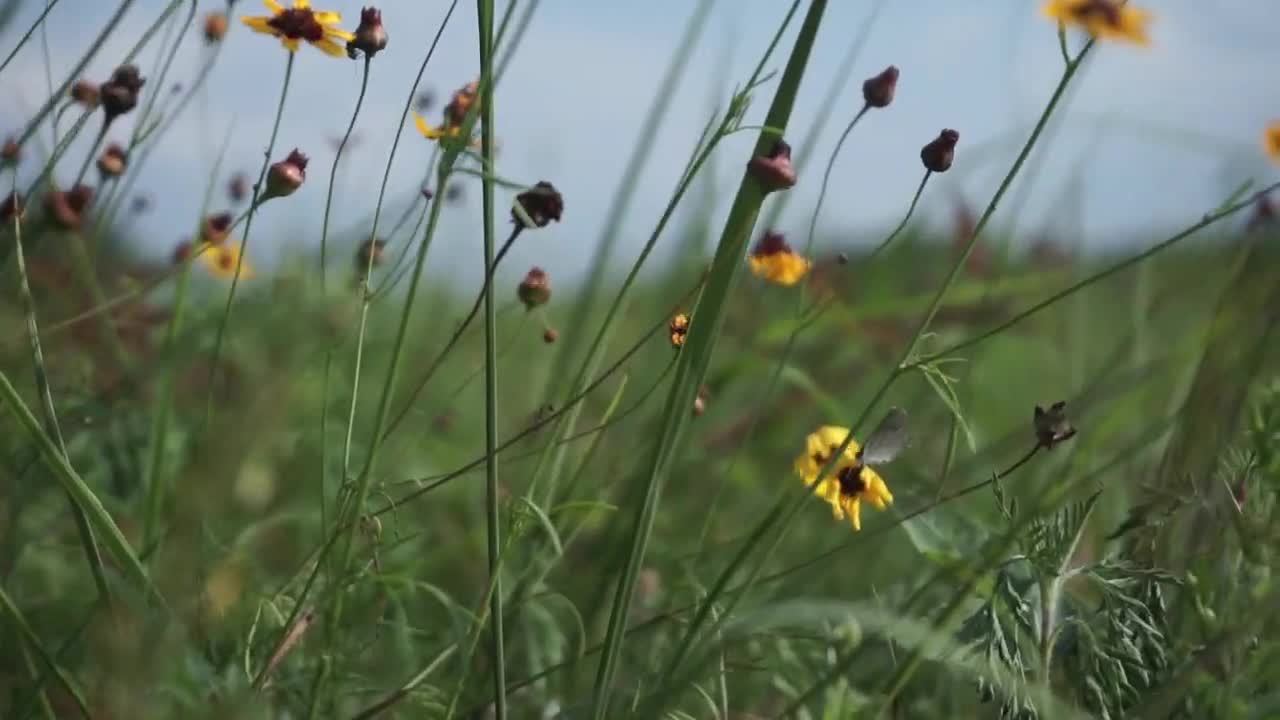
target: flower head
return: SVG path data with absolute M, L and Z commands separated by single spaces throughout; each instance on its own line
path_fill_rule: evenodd
M 684 313 L 678 313 L 670 320 L 668 328 L 670 342 L 673 348 L 679 349 L 684 345 L 690 324 L 690 317 Z
M 797 174 L 791 162 L 791 149 L 788 143 L 780 139 L 775 142 L 769 154 L 753 157 L 748 164 L 748 169 L 750 173 L 764 188 L 766 192 L 789 189 L 795 185 L 797 180 Z
M 415 125 L 421 134 L 429 140 L 457 139 L 461 137 L 466 118 L 478 99 L 479 86 L 477 82 L 473 81 L 455 92 L 444 110 L 443 123 L 438 127 L 431 126 L 425 118 L 414 112 Z
M 119 67 L 113 72 L 111 78 L 98 88 L 98 98 L 108 122 L 136 107 L 140 91 L 146 82 L 135 65 L 127 64 Z
M 860 511 L 863 500 L 882 510 L 893 502 L 893 497 L 883 479 L 875 470 L 861 463 L 859 459 L 860 445 L 852 439 L 836 459 L 831 472 L 819 482 L 819 476 L 822 470 L 831 460 L 849 435 L 848 428 L 836 426 L 822 426 L 807 437 L 805 453 L 794 460 L 794 469 L 806 486 L 812 487 L 816 495 L 831 505 L 834 517 L 839 520 L 848 517 L 855 531 L 861 529 Z
M 938 173 L 945 172 L 951 167 L 954 160 L 955 148 L 959 138 L 958 132 L 951 129 L 943 129 L 937 138 L 924 146 L 921 151 L 921 158 L 924 165 L 929 171 Z
M 228 29 L 228 21 L 226 15 L 221 12 L 211 12 L 205 15 L 203 29 L 205 39 L 208 44 L 214 44 L 222 40 Z
M 207 216 L 204 220 L 201 227 L 201 239 L 202 243 L 215 246 L 223 244 L 228 237 L 233 223 L 232 214 L 224 212 Z
M 292 194 L 304 184 L 306 178 L 305 173 L 308 162 L 308 157 L 295 148 L 286 158 L 271 165 L 268 172 L 266 183 L 266 189 L 261 200 L 287 196 Z
M 529 270 L 525 277 L 518 286 L 517 291 L 518 297 L 528 311 L 545 304 L 551 299 L 551 287 L 548 274 L 541 268 L 535 266 Z
M 353 33 L 337 28 L 342 19 L 340 13 L 328 11 L 316 11 L 310 8 L 310 0 L 294 0 L 292 8 L 285 8 L 276 0 L 263 0 L 265 5 L 271 12 L 272 16 L 245 16 L 240 19 L 254 31 L 279 38 L 288 52 L 297 52 L 302 40 L 331 56 L 341 57 L 346 54 L 345 47 L 336 41 L 350 42 L 354 39 Z
M 1146 28 L 1152 17 L 1149 12 L 1115 0 L 1050 0 L 1042 6 L 1042 14 L 1063 24 L 1082 28 L 1096 39 L 1125 41 L 1142 46 L 1150 44 Z
M 373 6 L 362 9 L 360 22 L 354 34 L 353 39 L 347 42 L 346 49 L 348 56 L 355 59 L 357 52 L 363 53 L 366 58 L 371 58 L 387 47 L 388 36 L 382 22 L 381 11 Z
M 893 101 L 899 76 L 899 69 L 891 65 L 882 72 L 864 81 L 862 88 L 864 101 L 868 107 L 881 108 L 887 107 Z
M 97 160 L 97 167 L 103 177 L 118 177 L 124 173 L 127 168 L 128 162 L 127 154 L 119 144 L 111 143 Z
M 198 258 L 210 274 L 217 278 L 227 279 L 235 277 L 238 267 L 240 278 L 245 279 L 251 278 L 256 274 L 248 261 L 241 261 L 241 248 L 239 242 L 224 242 L 218 245 L 211 245 L 204 243 L 197 249 L 199 253 Z
M 1280 165 L 1280 120 L 1275 120 L 1268 125 L 1264 132 L 1263 139 L 1263 145 L 1266 155 L 1274 162 Z
M 85 212 L 92 203 L 94 196 L 93 188 L 83 185 L 78 185 L 66 191 L 49 191 L 44 196 L 44 204 L 46 210 L 55 223 L 64 229 L 72 230 L 77 229 L 81 226 Z
M 94 108 L 98 106 L 100 98 L 99 90 L 99 86 L 87 80 L 79 80 L 71 88 L 69 92 L 70 97 L 76 102 L 87 108 Z
M 792 250 L 782 234 L 769 230 L 760 240 L 747 259 L 752 273 L 768 282 L 784 286 L 793 286 L 806 275 L 811 266 L 810 261 Z
M 541 228 L 553 221 L 560 222 L 564 207 L 563 197 L 549 181 L 539 181 L 532 188 L 521 193 L 516 198 L 516 204 L 533 223 L 533 227 Z M 523 225 L 525 221 L 513 207 L 512 216 L 513 222 Z

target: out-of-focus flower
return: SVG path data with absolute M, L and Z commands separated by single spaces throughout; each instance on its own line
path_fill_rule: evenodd
M 1268 125 L 1263 134 L 1263 147 L 1266 154 L 1273 162 L 1280 164 L 1280 120 L 1275 120 Z
M 545 304 L 551 299 L 551 287 L 548 274 L 541 268 L 535 266 L 529 270 L 525 277 L 518 286 L 517 291 L 518 297 L 528 311 Z
M 550 344 L 555 343 L 559 336 L 558 330 L 549 327 L 545 329 L 543 336 L 544 343 Z
M 79 228 L 83 221 L 85 212 L 92 203 L 94 196 L 93 188 L 83 185 L 78 185 L 66 191 L 49 191 L 44 196 L 44 208 L 54 222 L 63 229 L 73 230 Z
M 677 313 L 671 320 L 668 327 L 669 333 L 669 339 L 673 348 L 679 349 L 684 345 L 690 324 L 690 317 L 684 313 Z
M 893 502 L 893 497 L 883 479 L 875 470 L 862 464 L 859 458 L 860 445 L 852 439 L 837 459 L 831 473 L 818 482 L 818 476 L 849 434 L 849 429 L 836 426 L 822 426 L 806 438 L 806 452 L 794 460 L 794 469 L 806 486 L 814 488 L 814 494 L 831 505 L 834 517 L 838 520 L 848 518 L 855 531 L 861 530 L 860 510 L 862 502 L 866 501 L 882 511 Z
M 957 131 L 950 129 L 943 129 L 937 138 L 924 146 L 921 152 L 921 159 L 924 165 L 929 171 L 939 173 L 946 172 L 953 165 L 956 144 L 958 143 L 959 135 Z
M 232 176 L 228 183 L 227 189 L 229 198 L 236 204 L 242 203 L 248 196 L 249 192 L 249 181 L 243 172 L 239 172 Z
M 365 57 L 371 58 L 387 47 L 388 36 L 382 22 L 381 11 L 373 6 L 362 9 L 360 22 L 354 34 L 354 38 L 347 43 L 346 48 L 348 56 L 355 59 L 357 52 L 363 53 Z
M 1034 409 L 1033 427 L 1036 438 L 1040 446 L 1049 449 L 1060 443 L 1073 437 L 1077 432 L 1067 417 L 1065 410 L 1065 401 L 1054 402 L 1047 411 L 1038 405 Z
M 232 214 L 223 212 L 207 216 L 202 223 L 201 232 L 201 239 L 203 243 L 216 246 L 225 243 L 233 223 Z
M 1125 41 L 1142 46 L 1150 45 L 1146 27 L 1153 18 L 1148 11 L 1135 7 L 1130 3 L 1118 2 L 1114 0 L 1050 0 L 1042 6 L 1042 14 L 1063 24 L 1081 28 L 1097 39 Z
M 541 228 L 553 221 L 559 222 L 562 216 L 564 205 L 563 197 L 549 181 L 539 181 L 532 188 L 521 193 L 516 198 L 516 203 L 533 223 L 533 227 Z M 523 225 L 525 220 L 513 208 L 512 215 L 513 222 Z
M 241 255 L 240 242 L 224 242 L 218 245 L 205 245 L 195 248 L 199 253 L 198 258 L 210 274 L 216 278 L 229 279 L 235 277 L 239 265 L 241 279 L 249 279 L 255 276 L 255 271 L 247 260 L 241 262 Z
M 6 228 L 14 221 L 15 217 L 19 221 L 23 220 L 25 216 L 25 207 L 21 194 L 15 191 L 11 191 L 0 203 L 0 232 Z
M 89 109 L 96 108 L 100 102 L 99 86 L 86 80 L 79 80 L 71 88 L 69 92 L 70 97 L 76 102 Z
M 364 273 L 368 268 L 380 266 L 384 260 L 384 251 L 386 244 L 385 240 L 371 238 L 361 243 L 357 250 L 355 261 L 357 273 Z
M 302 186 L 306 177 L 305 173 L 308 162 L 308 157 L 295 148 L 285 159 L 272 164 L 269 169 L 266 182 L 266 189 L 259 201 L 263 201 L 274 198 L 289 196 Z
M 103 152 L 97 160 L 97 168 L 104 178 L 111 178 L 118 177 L 124 173 L 127 168 L 128 162 L 127 154 L 119 144 L 111 143 Z
M 10 138 L 6 140 L 0 150 L 0 166 L 8 166 L 15 165 L 21 160 L 21 149 L 15 140 Z
M 337 26 L 342 22 L 341 13 L 329 11 L 315 11 L 310 6 L 310 0 L 294 0 L 292 8 L 285 8 L 276 0 L 264 0 L 264 4 L 271 12 L 272 16 L 245 16 L 240 19 L 254 31 L 279 38 L 288 52 L 296 52 L 304 41 L 331 56 L 341 57 L 346 55 L 344 46 L 335 41 L 347 42 L 354 39 L 353 33 L 342 30 Z
M 865 104 L 869 107 L 884 108 L 891 104 L 894 98 L 899 77 L 899 69 L 891 65 L 880 73 L 864 81 L 862 89 Z
M 241 562 L 235 559 L 227 559 L 218 564 L 206 579 L 202 594 L 203 606 L 211 619 L 220 619 L 237 604 L 242 594 L 244 585 L 244 570 Z
M 747 258 L 749 266 L 753 274 L 771 283 L 786 286 L 792 286 L 804 277 L 811 267 L 810 261 L 792 250 L 782 234 L 769 230 L 760 240 Z
M 478 100 L 478 83 L 473 81 L 455 92 L 450 101 L 444 109 L 443 122 L 439 127 L 434 127 L 420 114 L 414 113 L 415 125 L 419 132 L 429 140 L 451 140 L 461 138 L 462 130 L 466 117 Z
M 138 98 L 145 81 L 137 67 L 130 63 L 119 67 L 113 72 L 111 78 L 99 87 L 99 101 L 108 122 L 132 110 L 137 104 Z
M 228 20 L 225 14 L 221 12 L 211 12 L 205 15 L 203 29 L 206 42 L 210 44 L 215 44 L 223 39 L 228 29 Z
M 769 154 L 753 157 L 748 164 L 749 173 L 764 187 L 766 192 L 789 189 L 795 185 L 797 180 L 797 175 L 791 161 L 791 149 L 788 143 L 780 139 L 775 142 Z

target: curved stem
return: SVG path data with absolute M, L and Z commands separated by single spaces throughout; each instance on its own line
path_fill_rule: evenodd
M 211 424 L 217 383 L 217 369 L 221 354 L 236 292 L 240 279 L 253 221 L 260 205 L 266 179 L 279 131 L 289 87 L 295 58 L 294 53 L 288 52 L 285 74 L 270 138 L 253 192 L 250 206 L 247 212 L 246 227 L 240 241 L 236 266 L 215 339 L 207 383 L 209 387 L 207 401 L 205 423 L 206 427 Z
M 327 243 L 331 210 L 336 177 L 343 154 L 348 144 L 358 118 L 365 97 L 369 76 L 371 57 L 366 55 L 364 59 L 361 85 L 354 109 L 349 123 L 335 154 L 331 168 L 321 230 L 319 266 L 321 289 L 322 297 L 326 290 L 327 252 Z M 373 253 L 369 253 L 371 262 Z
M 811 217 L 808 229 L 805 251 L 806 255 L 811 253 L 815 238 L 816 227 L 826 194 L 835 163 L 845 142 L 856 125 L 872 106 L 865 104 L 847 125 L 839 138 L 825 169 L 817 202 Z
M 895 228 L 872 252 L 867 259 L 869 261 L 877 256 L 891 244 L 892 242 L 906 227 L 915 210 L 924 190 L 926 184 L 932 175 L 932 171 L 927 169 L 914 195 L 907 212 L 899 223 Z
M 0 65 L 0 75 L 10 63 L 34 33 L 36 29 L 40 27 L 47 16 L 58 3 L 61 0 L 50 0 L 45 4 L 45 8 L 35 20 L 27 31 Z

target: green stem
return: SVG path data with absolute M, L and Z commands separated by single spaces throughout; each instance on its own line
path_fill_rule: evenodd
M 212 423 L 217 381 L 217 370 L 230 318 L 232 308 L 242 271 L 253 221 L 259 206 L 279 131 L 294 65 L 295 54 L 289 51 L 286 62 L 286 69 L 270 138 L 253 192 L 250 207 L 247 213 L 245 231 L 241 237 L 236 267 L 215 338 L 207 383 L 209 387 L 206 408 L 205 429 Z
M 327 255 L 329 224 L 337 172 L 344 152 L 348 144 L 358 118 L 366 92 L 369 76 L 371 57 L 366 55 L 364 59 L 361 84 L 356 103 L 347 129 L 340 142 L 332 163 L 323 217 L 320 244 L 319 271 L 322 297 L 326 290 Z
M 933 172 L 927 169 L 912 199 L 907 212 L 899 223 L 895 228 L 872 252 L 867 259 L 869 261 L 877 256 L 891 244 L 906 227 L 915 210 L 924 190 L 926 185 Z
M 805 248 L 806 255 L 811 253 L 814 244 L 816 228 L 829 184 L 830 177 L 843 145 L 857 124 L 871 108 L 870 104 L 865 104 L 846 126 L 839 138 L 826 166 L 821 184 L 818 198 L 810 220 Z
M 10 63 L 34 33 L 42 24 L 49 13 L 56 6 L 60 0 L 49 0 L 45 5 L 44 9 L 39 16 L 35 19 L 33 23 L 0 65 L 0 75 L 4 70 Z

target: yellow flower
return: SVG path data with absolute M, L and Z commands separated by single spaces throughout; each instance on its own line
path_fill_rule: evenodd
M 1150 12 L 1112 0 L 1050 0 L 1042 6 L 1043 14 L 1063 24 L 1080 27 L 1097 39 L 1126 41 L 1142 46 L 1147 46 L 1149 42 L 1146 26 L 1152 19 Z
M 796 458 L 794 468 L 806 486 L 814 487 L 814 494 L 830 504 L 835 518 L 840 521 L 847 517 L 856 532 L 861 529 L 860 506 L 864 500 L 882 511 L 893 502 L 893 497 L 884 481 L 877 472 L 861 463 L 858 458 L 860 446 L 852 439 L 837 460 L 830 474 L 818 482 L 818 475 L 849 434 L 849 429 L 837 426 L 823 426 L 806 438 L 806 453 Z
M 235 277 L 237 265 L 240 265 L 240 279 L 248 279 L 254 276 L 254 270 L 248 261 L 240 262 L 240 243 L 230 240 L 215 245 L 205 243 L 196 249 L 200 261 L 214 277 L 227 279 Z
M 1263 143 L 1265 152 L 1270 159 L 1280 165 L 1280 120 L 1275 120 L 1264 130 Z
M 422 135 L 429 140 L 440 140 L 446 138 L 454 139 L 460 137 L 462 129 L 460 125 L 447 124 L 436 127 L 431 126 L 426 119 L 419 114 L 415 112 L 414 117 L 415 126 Z
M 784 286 L 793 286 L 807 274 L 812 262 L 793 251 L 780 233 L 770 231 L 765 234 L 748 257 L 748 264 L 753 274 L 769 282 Z
M 683 313 L 677 313 L 671 320 L 668 327 L 670 342 L 673 348 L 678 349 L 682 347 L 685 342 L 690 322 L 689 316 Z
M 317 11 L 310 9 L 310 0 L 293 0 L 293 6 L 286 9 L 276 0 L 262 0 L 272 16 L 245 16 L 240 19 L 256 32 L 272 35 L 281 39 L 282 44 L 291 52 L 297 52 L 301 41 L 305 41 L 329 55 L 339 57 L 346 56 L 345 46 L 334 40 L 349 41 L 354 40 L 354 35 L 337 27 L 341 20 L 340 12 Z

